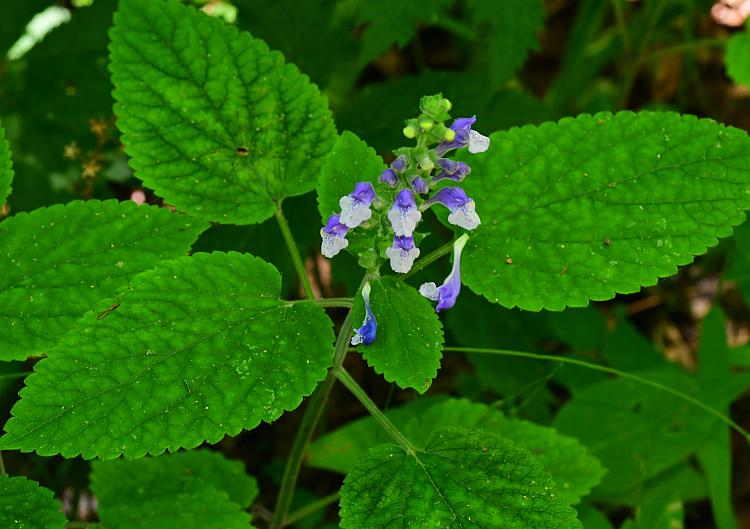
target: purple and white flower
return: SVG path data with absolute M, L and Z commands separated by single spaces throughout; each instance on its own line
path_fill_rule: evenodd
M 360 345 L 358 344 L 370 345 L 376 339 L 377 323 L 374 314 L 371 309 L 369 297 L 371 289 L 369 282 L 364 285 L 361 292 L 365 305 L 365 318 L 361 327 L 355 330 L 351 340 L 351 345 Z
M 398 273 L 408 273 L 412 267 L 414 262 L 420 255 L 420 250 L 415 246 L 413 237 L 403 236 L 395 236 L 393 240 L 392 246 L 386 249 L 386 256 L 390 259 L 390 263 L 392 270 Z
M 391 208 L 388 213 L 388 217 L 396 236 L 407 236 L 411 237 L 416 226 L 421 219 L 421 213 L 417 207 L 414 197 L 411 191 L 405 188 L 398 192 Z
M 355 185 L 354 191 L 348 195 L 341 197 L 339 204 L 341 208 L 340 222 L 350 228 L 355 228 L 371 218 L 372 214 L 370 206 L 376 197 L 375 190 L 370 182 L 360 182 Z
M 436 148 L 436 153 L 441 156 L 448 151 L 467 146 L 470 153 L 474 154 L 484 152 L 489 148 L 490 140 L 489 138 L 472 129 L 472 125 L 476 122 L 476 115 L 469 118 L 456 118 L 449 128 L 455 132 L 455 136 L 453 141 L 440 143 Z
M 445 205 L 451 212 L 447 218 L 450 223 L 467 229 L 472 230 L 481 224 L 481 220 L 475 210 L 475 202 L 467 196 L 463 189 L 456 187 L 444 187 L 439 190 L 421 206 L 425 209 L 437 203 Z
M 336 214 L 329 216 L 327 223 L 320 231 L 322 239 L 321 248 L 321 253 L 326 257 L 331 258 L 338 254 L 343 249 L 347 247 L 349 243 L 345 237 L 349 227 L 340 222 L 340 217 Z
M 462 181 L 471 171 L 471 167 L 467 164 L 461 161 L 455 161 L 448 159 L 442 158 L 438 160 L 438 164 L 441 168 L 443 170 L 433 178 L 433 182 L 445 179 L 449 179 L 458 182 Z
M 443 310 L 452 308 L 455 304 L 461 288 L 460 271 L 460 260 L 462 251 L 468 239 L 468 235 L 464 234 L 455 241 L 453 247 L 454 253 L 452 270 L 441 286 L 438 288 L 434 282 L 425 283 L 421 285 L 419 291 L 424 297 L 437 302 L 436 308 L 436 312 Z

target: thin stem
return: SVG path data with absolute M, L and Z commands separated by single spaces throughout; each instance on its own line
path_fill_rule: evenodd
M 313 303 L 321 307 L 328 308 L 351 308 L 353 305 L 354 298 L 320 298 L 318 299 L 314 299 L 291 301 L 293 302 L 289 302 L 293 304 L 300 303 Z
M 441 257 L 452 252 L 454 241 L 450 241 L 416 262 L 409 272 L 398 277 L 402 280 L 405 280 L 437 260 Z
M 416 452 L 415 448 L 377 406 L 344 368 L 340 366 L 334 371 L 336 376 L 363 405 L 373 417 L 384 429 L 402 448 L 408 455 L 414 456 Z
M 315 298 L 309 278 L 306 273 L 300 253 L 292 234 L 280 203 L 279 203 L 276 210 L 275 215 L 278 224 L 288 249 L 298 276 L 308 299 L 313 299 Z
M 301 508 L 289 514 L 282 525 L 285 527 L 322 509 L 339 500 L 339 493 L 337 492 L 312 502 Z
M 33 373 L 32 371 L 27 371 L 25 372 L 21 372 L 5 374 L 0 374 L 0 380 L 7 380 L 20 378 L 24 378 L 29 375 Z
M 743 436 L 748 443 L 750 443 L 750 433 L 744 429 L 729 417 L 712 407 L 686 394 L 658 382 L 630 373 L 613 368 L 569 357 L 497 349 L 465 347 L 444 347 L 443 350 L 447 352 L 460 352 L 484 354 L 495 354 L 505 356 L 518 357 L 569 364 L 607 373 L 640 383 L 668 393 L 693 405 L 714 416 Z
M 616 21 L 617 28 L 623 43 L 624 49 L 627 57 L 632 57 L 633 46 L 627 26 L 622 5 L 621 0 L 611 0 L 612 5 Z
M 7 474 L 5 467 L 4 462 L 2 455 L 2 452 L 0 452 L 0 476 L 6 476 Z
M 682 43 L 677 45 L 657 50 L 647 56 L 645 60 L 650 61 L 657 60 L 667 55 L 707 48 L 718 47 L 722 47 L 726 45 L 727 41 L 726 37 L 719 37 L 717 38 L 709 38 L 699 39 Z
M 333 364 L 325 379 L 315 390 L 308 403 L 303 417 L 294 439 L 290 454 L 287 460 L 276 503 L 273 518 L 270 525 L 271 529 L 280 529 L 283 525 L 290 508 L 303 458 L 310 440 L 320 418 L 336 378 L 334 372 L 344 361 L 352 332 L 352 312 L 350 308 L 339 332 L 334 349 Z M 357 290 L 358 293 L 370 276 L 365 275 Z

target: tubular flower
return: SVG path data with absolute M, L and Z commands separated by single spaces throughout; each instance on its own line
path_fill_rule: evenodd
M 417 207 L 413 194 L 409 189 L 404 188 L 397 194 L 393 204 L 388 213 L 388 217 L 391 223 L 395 235 L 400 236 L 407 236 L 411 237 L 416 226 L 421 219 L 421 213 Z
M 468 239 L 468 235 L 464 234 L 455 241 L 453 246 L 454 252 L 453 263 L 453 267 L 451 272 L 439 288 L 434 282 L 430 282 L 422 284 L 419 291 L 424 297 L 437 302 L 436 308 L 436 312 L 446 309 L 452 308 L 455 304 L 461 288 L 460 271 L 460 260 L 462 251 Z
M 439 144 L 436 149 L 436 153 L 441 156 L 445 153 L 451 150 L 467 146 L 470 153 L 474 154 L 486 151 L 491 143 L 489 138 L 472 129 L 472 125 L 476 122 L 476 115 L 469 118 L 457 118 L 449 128 L 455 132 L 455 136 L 452 141 Z
M 392 270 L 398 273 L 408 273 L 412 267 L 414 262 L 420 255 L 420 250 L 415 245 L 413 237 L 401 236 L 395 236 L 393 240 L 392 246 L 386 249 L 386 256 L 390 259 L 390 263 Z
M 340 222 L 350 228 L 354 228 L 371 218 L 372 213 L 370 206 L 376 197 L 374 189 L 370 182 L 360 182 L 355 185 L 354 191 L 348 195 L 341 197 L 339 204 L 341 208 Z
M 475 229 L 482 222 L 475 210 L 475 202 L 467 196 L 463 189 L 456 187 L 444 187 L 437 191 L 431 198 L 424 202 L 423 208 L 427 208 L 437 203 L 445 205 L 451 212 L 448 217 L 448 221 L 452 224 L 471 230 Z
M 444 179 L 449 179 L 458 182 L 462 181 L 471 171 L 471 167 L 467 164 L 461 161 L 455 161 L 443 158 L 438 160 L 438 164 L 443 170 L 433 178 L 433 182 L 434 182 Z
M 329 216 L 327 223 L 320 232 L 322 238 L 321 249 L 321 253 L 326 257 L 330 258 L 336 255 L 349 244 L 347 239 L 345 238 L 346 234 L 349 229 L 346 225 L 341 223 L 339 215 L 334 215 Z
M 351 345 L 357 345 L 361 344 L 368 345 L 372 344 L 376 338 L 377 324 L 374 314 L 372 311 L 369 298 L 371 287 L 368 281 L 364 286 L 361 292 L 365 305 L 365 318 L 361 327 L 355 330 L 351 340 Z

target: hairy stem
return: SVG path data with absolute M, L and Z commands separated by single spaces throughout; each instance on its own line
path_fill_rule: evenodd
M 289 514 L 283 523 L 283 527 L 289 526 L 299 520 L 322 509 L 339 500 L 339 493 L 337 492 L 312 502 L 301 508 Z
M 308 299 L 314 299 L 314 295 L 310 281 L 305 269 L 300 253 L 292 234 L 280 203 L 279 203 L 275 212 L 276 219 L 288 249 L 300 281 Z
M 505 356 L 526 358 L 574 365 L 585 368 L 603 372 L 640 383 L 670 394 L 695 406 L 712 415 L 744 437 L 746 441 L 750 444 L 750 433 L 744 429 L 729 417 L 712 407 L 693 397 L 661 383 L 627 372 L 578 359 L 568 357 L 489 348 L 457 347 L 444 347 L 443 350 L 447 352 L 460 352 L 484 354 L 493 354 Z
M 416 452 L 414 447 L 399 430 L 385 415 L 377 406 L 344 368 L 340 366 L 334 371 L 336 376 L 343 384 L 363 405 L 372 416 L 408 455 L 414 456 Z
M 416 261 L 416 262 L 408 273 L 399 276 L 400 280 L 405 280 L 434 262 L 443 256 L 450 253 L 453 249 L 454 241 L 450 241 L 432 252 L 423 258 Z

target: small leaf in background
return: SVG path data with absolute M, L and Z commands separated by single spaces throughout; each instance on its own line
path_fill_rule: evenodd
M 727 74 L 735 83 L 746 87 L 750 87 L 750 31 L 746 30 L 735 33 L 729 38 L 726 48 L 725 61 Z
M 424 448 L 409 456 L 399 447 L 392 444 L 380 445 L 370 450 L 347 476 L 341 490 L 340 511 L 342 529 L 407 529 L 422 527 L 460 528 L 465 527 L 522 527 L 526 529 L 570 529 L 582 527 L 573 509 L 561 500 L 551 479 L 529 453 L 498 435 L 476 430 L 454 428 L 435 431 Z
M 489 2 L 482 0 L 472 0 L 470 4 L 474 17 L 479 24 L 488 26 L 486 33 L 486 49 L 489 59 L 492 82 L 497 86 L 508 80 L 524 63 L 530 50 L 538 51 L 540 47 L 538 36 L 544 27 L 545 7 L 542 0 L 504 0 L 500 2 Z
M 111 34 L 111 66 L 118 126 L 136 176 L 177 208 L 206 219 L 222 223 L 249 224 L 260 222 L 272 216 L 277 203 L 286 197 L 301 195 L 313 189 L 325 156 L 335 140 L 335 129 L 325 98 L 294 65 L 284 63 L 282 54 L 270 51 L 265 43 L 175 0 L 125 0 L 120 3 Z
M 66 529 L 66 519 L 62 512 L 62 506 L 59 501 L 55 499 L 52 491 L 24 477 L 18 477 L 0 476 L 0 527 L 10 529 Z
M 0 280 L 0 360 L 24 359 L 28 356 L 45 353 L 70 330 L 84 313 L 96 311 L 95 315 L 107 308 L 97 303 L 104 298 L 113 296 L 137 274 L 151 268 L 161 261 L 185 255 L 200 233 L 209 226 L 204 221 L 173 213 L 168 209 L 112 200 L 111 201 L 78 201 L 18 214 L 0 222 L 0 255 L 5 263 Z
M 475 201 L 483 222 L 467 245 L 462 280 L 476 292 L 502 305 L 530 310 L 561 310 L 567 306 L 586 306 L 590 300 L 606 300 L 618 293 L 632 293 L 671 274 L 726 236 L 745 218 L 744 210 L 750 207 L 750 141 L 746 132 L 692 116 L 654 112 L 583 115 L 535 127 L 529 126 L 493 134 L 490 151 L 470 159 L 473 170 L 463 187 Z
M 371 345 L 358 345 L 357 349 L 372 368 L 389 382 L 394 382 L 401 388 L 413 388 L 422 394 L 429 388 L 439 369 L 444 339 L 440 320 L 430 302 L 412 287 L 393 277 L 385 277 L 371 281 L 370 301 L 377 323 L 377 338 Z M 360 295 L 355 302 L 353 313 L 353 322 L 363 321 L 365 313 L 363 300 Z
M 199 450 L 146 458 L 135 461 L 117 461 L 97 462 L 92 465 L 91 486 L 99 501 L 99 513 L 102 524 L 112 529 L 247 529 L 250 522 L 250 515 L 246 511 L 259 493 L 255 479 L 245 473 L 244 465 L 240 462 L 227 460 L 219 453 L 206 450 Z
M 11 191 L 11 186 L 13 179 L 13 167 L 10 149 L 8 142 L 5 136 L 5 131 L 0 122 L 0 209 L 3 207 Z M 2 213 L 0 213 L 0 217 L 2 217 Z
M 52 351 L 49 358 L 38 363 L 8 421 L 0 446 L 48 455 L 59 453 L 66 457 L 113 458 L 123 454 L 129 458 L 194 447 L 206 441 L 211 443 L 278 418 L 285 411 L 295 409 L 325 376 L 333 356 L 332 323 L 320 307 L 311 303 L 289 303 L 279 299 L 280 277 L 274 266 L 247 254 L 213 253 L 180 258 L 163 263 L 133 279 L 116 309 L 101 318 L 91 314 L 80 320 L 75 330 Z

